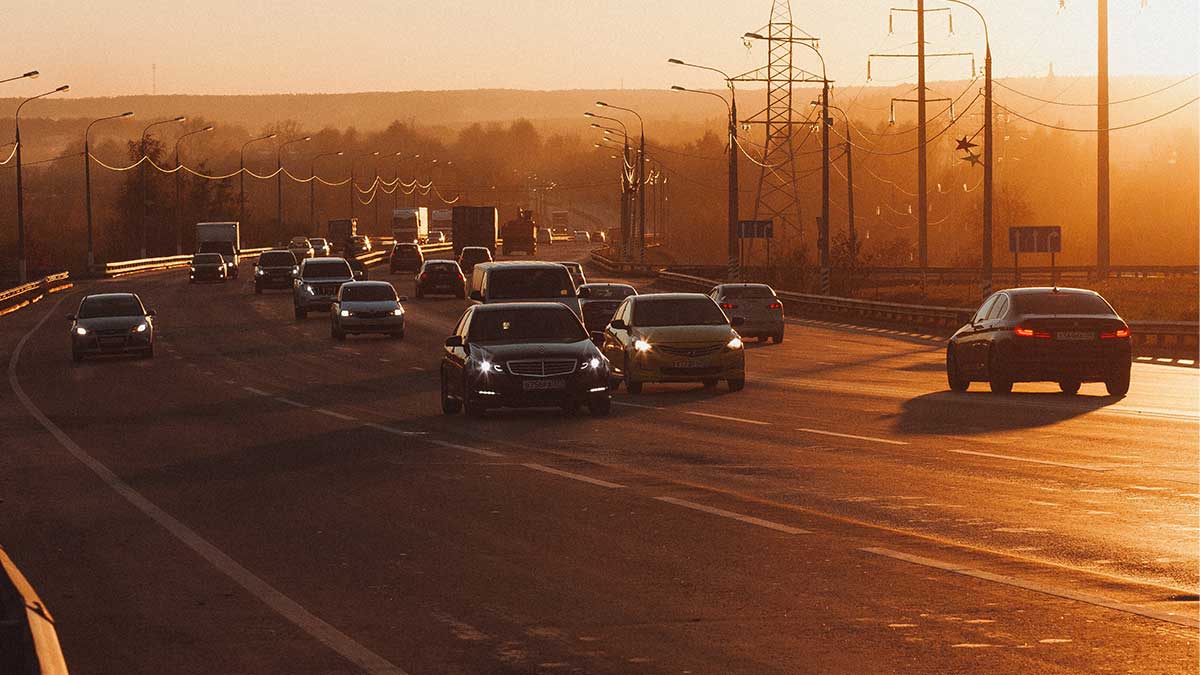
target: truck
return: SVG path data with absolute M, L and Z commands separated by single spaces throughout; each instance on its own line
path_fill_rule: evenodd
M 413 243 L 422 244 L 427 243 L 429 236 L 429 209 L 425 207 L 417 207 L 413 208 L 397 208 L 393 210 L 392 221 L 392 235 L 395 243 Z
M 518 251 L 523 252 L 532 256 L 537 254 L 537 245 L 536 236 L 537 228 L 531 212 L 525 209 L 521 209 L 517 217 L 506 222 L 501 229 L 501 237 L 503 241 L 503 254 L 508 255 Z
M 452 209 L 436 209 L 431 211 L 430 216 L 430 230 L 434 232 L 443 232 L 448 238 L 452 236 L 453 224 Z
M 327 230 L 327 238 L 332 249 L 336 251 L 344 251 L 349 243 L 350 238 L 357 235 L 357 218 L 350 218 L 348 219 L 332 219 L 328 221 Z
M 460 253 L 463 247 L 472 246 L 487 247 L 495 256 L 499 221 L 498 209 L 494 206 L 456 206 L 451 209 L 452 215 L 453 247 L 456 256 Z
M 197 253 L 219 253 L 224 258 L 229 276 L 237 279 L 240 259 L 240 224 L 236 221 L 225 222 L 204 222 L 196 224 L 196 231 Z
M 566 235 L 570 234 L 569 211 L 565 210 L 555 210 L 550 213 L 551 225 L 551 230 L 553 234 L 562 235 Z

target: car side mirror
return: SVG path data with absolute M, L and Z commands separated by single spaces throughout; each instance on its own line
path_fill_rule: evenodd
M 615 330 L 627 330 L 627 325 L 623 319 L 614 319 L 610 322 L 609 327 Z
M 363 279 L 365 272 L 366 271 L 361 270 L 358 270 L 354 271 L 354 277 L 359 280 Z
M 594 331 L 590 333 L 591 341 L 598 347 L 602 347 L 604 343 L 605 335 L 603 331 Z
M 481 292 L 477 290 L 473 290 L 470 294 L 469 299 L 482 302 L 483 298 Z
M 69 321 L 75 321 L 76 319 L 76 315 L 74 314 L 69 314 L 64 318 Z
M 587 288 L 582 288 L 578 290 L 577 297 L 582 298 L 586 298 L 590 297 L 591 293 L 591 289 Z
M 745 322 L 745 317 L 735 316 L 730 321 L 730 325 L 733 327 L 737 327 L 742 326 Z
M 399 298 L 399 302 L 408 302 L 409 300 L 409 296 L 400 296 Z
M 445 341 L 445 346 L 453 348 L 458 347 L 463 347 L 464 345 L 463 337 L 459 335 L 454 335 L 449 337 Z
M 152 309 L 150 309 L 146 312 L 146 316 L 151 317 L 153 317 L 157 315 L 157 314 L 156 310 Z

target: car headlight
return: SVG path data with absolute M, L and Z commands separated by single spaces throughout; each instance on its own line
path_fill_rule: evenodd
M 393 310 L 392 314 L 395 316 L 403 316 L 405 311 L 401 308 L 397 308 Z
M 264 275 L 264 271 L 262 268 L 258 268 L 255 272 L 256 276 L 262 276 Z
M 196 270 L 194 266 L 190 266 L 189 268 L 189 272 L 194 273 Z
M 315 294 L 315 291 L 312 285 L 308 284 L 304 284 L 303 286 L 303 290 L 310 295 Z
M 581 370 L 594 370 L 599 368 L 602 362 L 600 358 L 596 357 L 593 357 L 589 359 L 582 360 L 580 366 Z
M 639 352 L 645 352 L 651 350 L 651 345 L 648 341 L 639 338 L 635 340 L 634 344 L 634 348 Z
M 88 334 L 88 330 L 81 326 L 77 326 L 74 330 L 76 335 L 83 336 Z
M 352 316 L 352 315 L 351 311 L 343 309 L 338 313 L 342 317 L 348 317 Z
M 726 348 L 733 350 L 743 349 L 743 342 L 739 337 L 735 336 L 727 343 Z
M 484 373 L 503 373 L 503 367 L 498 363 L 494 363 L 486 359 L 479 361 L 479 370 Z
M 132 331 L 136 333 L 143 333 L 147 331 L 149 327 L 147 323 L 143 322 L 136 326 Z
M 298 267 L 294 266 L 292 269 L 292 274 L 294 275 L 298 274 L 299 270 Z

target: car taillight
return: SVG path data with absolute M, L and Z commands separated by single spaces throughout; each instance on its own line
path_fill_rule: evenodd
M 423 273 L 420 275 L 420 279 L 425 280 L 428 278 L 428 274 L 427 273 Z
M 1113 339 L 1126 338 L 1130 337 L 1131 333 L 1129 327 L 1124 327 L 1111 332 L 1102 332 L 1099 336 L 1103 339 Z
M 768 309 L 775 310 L 783 309 L 782 308 L 782 304 L 779 302 L 773 302 L 768 305 Z
M 1015 336 L 1021 337 L 1044 338 L 1050 338 L 1051 336 L 1049 332 L 1039 331 L 1026 327 L 1019 326 L 1014 329 Z
M 721 302 L 720 307 L 725 310 L 730 310 L 735 308 L 735 305 L 732 303 L 722 303 Z

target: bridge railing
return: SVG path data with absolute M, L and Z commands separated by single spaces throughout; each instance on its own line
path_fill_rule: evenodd
M 0 316 L 13 312 L 41 299 L 45 295 L 67 289 L 72 285 L 69 276 L 69 272 L 63 272 L 53 274 L 33 282 L 5 290 L 0 290 Z
M 49 611 L 43 604 L 34 589 L 0 546 L 0 646 L 0 672 L 16 675 L 66 675 L 68 671 L 58 638 L 54 620 Z

